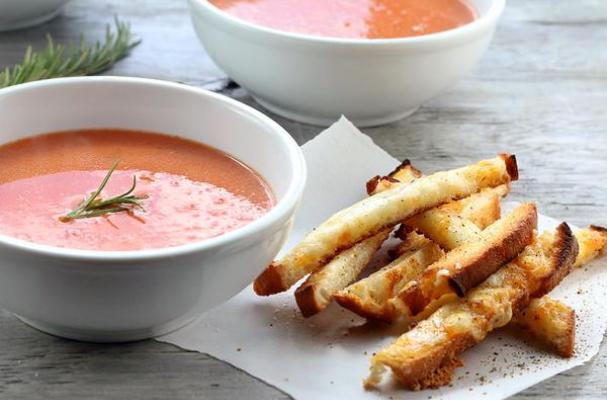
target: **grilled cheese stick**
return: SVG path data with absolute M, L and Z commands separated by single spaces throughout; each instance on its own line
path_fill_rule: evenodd
M 269 295 L 286 290 L 301 278 L 325 264 L 340 251 L 395 225 L 411 216 L 453 200 L 468 196 L 488 187 L 495 187 L 517 179 L 518 175 L 515 157 L 510 155 L 504 155 L 493 159 L 485 160 L 473 165 L 454 170 L 440 172 L 420 178 L 409 184 L 395 187 L 369 197 L 335 214 L 310 233 L 281 259 L 273 262 L 254 282 L 254 291 L 260 295 Z
M 371 360 L 371 373 L 364 386 L 370 388 L 378 385 L 386 368 L 390 368 L 402 384 L 411 389 L 416 390 L 448 384 L 453 370 L 453 364 L 464 350 L 483 340 L 489 332 L 508 323 L 513 315 L 524 309 L 529 303 L 532 295 L 542 291 L 553 276 L 565 276 L 561 271 L 570 271 L 578 253 L 578 244 L 567 224 L 563 223 L 552 233 L 544 233 L 533 245 L 529 246 L 512 262 L 500 269 L 488 278 L 484 283 L 473 289 L 463 298 L 441 307 L 427 319 L 422 321 L 414 328 L 397 339 L 394 343 L 378 352 Z M 430 376 L 440 376 L 438 381 L 428 380 Z M 447 373 L 440 374 L 442 366 L 446 368 Z
M 417 279 L 408 283 L 398 295 L 399 299 L 409 310 L 410 314 L 414 316 L 422 312 L 433 301 L 438 300 L 443 296 L 452 293 L 462 296 L 469 290 L 483 281 L 503 265 L 516 257 L 533 240 L 533 233 L 537 226 L 537 209 L 531 202 L 518 207 L 510 214 L 494 223 L 479 234 L 478 240 L 467 243 L 452 250 L 439 260 L 427 268 Z
M 463 219 L 471 221 L 481 229 L 485 228 L 491 224 L 500 217 L 501 210 L 499 199 L 510 193 L 511 185 L 508 183 L 496 187 L 488 188 L 464 198 L 443 205 L 439 207 L 442 211 L 457 215 Z M 390 189 L 400 185 L 406 184 L 412 181 L 412 176 L 421 177 L 421 172 L 413 167 L 408 159 L 402 163 L 393 171 L 386 176 L 375 176 L 366 183 L 367 193 L 371 195 L 381 191 Z

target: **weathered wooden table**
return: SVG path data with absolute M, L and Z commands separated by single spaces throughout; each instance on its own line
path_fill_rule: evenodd
M 427 104 L 411 117 L 398 123 L 365 130 L 380 145 L 399 158 L 409 157 L 425 171 L 454 167 L 505 150 L 516 153 L 522 168 L 522 180 L 515 186 L 513 197 L 536 199 L 543 213 L 580 225 L 591 223 L 607 225 L 607 4 L 605 0 L 554 1 L 544 0 L 510 0 L 492 45 L 476 72 L 445 94 Z M 203 354 L 182 351 L 169 345 L 149 341 L 120 345 L 95 345 L 59 339 L 28 328 L 5 312 L 0 312 L 0 399 L 160 399 L 245 398 L 249 399 L 288 398 L 285 394 L 226 364 Z M 37 28 L 0 34 L 0 66 L 18 62 L 29 42 L 40 48 L 45 43 L 44 34 L 49 31 L 57 41 L 76 40 L 82 32 L 89 38 L 99 38 L 115 14 L 131 22 L 133 31 L 144 40 L 131 56 L 113 69 L 110 74 L 149 77 L 183 82 L 221 92 L 259 108 L 242 89 L 230 84 L 225 75 L 212 64 L 195 37 L 184 1 L 166 0 L 73 0 L 58 19 Z M 516 399 L 607 398 L 607 345 L 603 345 L 600 354 L 587 365 L 571 370 L 519 394 Z M 270 114 L 302 144 L 323 128 L 296 123 Z

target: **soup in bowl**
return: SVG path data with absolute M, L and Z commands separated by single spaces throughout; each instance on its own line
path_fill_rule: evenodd
M 329 0 L 188 0 L 194 27 L 208 54 L 234 80 L 249 91 L 256 101 L 271 111 L 292 119 L 312 124 L 329 125 L 343 114 L 358 126 L 370 126 L 393 122 L 411 114 L 421 105 L 449 88 L 473 69 L 487 48 L 505 4 L 505 0 L 371 0 L 351 1 Z
M 471 22 L 477 17 L 474 7 L 465 0 L 359 0 L 355 1 L 333 0 L 208 0 L 212 5 L 239 19 L 258 25 L 282 31 L 320 37 L 362 39 L 386 39 L 425 35 L 456 28 Z
M 135 250 L 176 246 L 196 242 L 221 235 L 244 226 L 266 214 L 274 206 L 274 197 L 270 187 L 256 171 L 228 154 L 195 141 L 154 133 L 114 129 L 91 129 L 53 133 L 31 137 L 0 146 L 0 201 L 0 233 L 33 242 L 68 248 L 96 250 Z
M 0 305 L 27 323 L 49 333 L 75 339 L 93 341 L 131 341 L 163 334 L 182 326 L 201 313 L 238 293 L 272 260 L 286 239 L 305 183 L 305 164 L 300 148 L 280 126 L 258 112 L 226 97 L 183 85 L 136 78 L 98 77 L 58 79 L 27 84 L 0 90 L 0 161 L 4 167 L 0 175 L 0 259 Z

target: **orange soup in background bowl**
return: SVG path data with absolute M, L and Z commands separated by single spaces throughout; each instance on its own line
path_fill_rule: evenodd
M 0 305 L 30 325 L 51 334 L 87 341 L 130 341 L 160 335 L 180 327 L 204 311 L 240 292 L 274 258 L 287 236 L 305 183 L 305 164 L 300 148 L 281 127 L 255 110 L 223 96 L 178 84 L 135 78 L 97 77 L 57 79 L 26 84 L 0 90 L 0 162 L 3 166 L 0 179 Z
M 465 0 L 253 0 L 208 0 L 211 4 L 233 16 L 254 24 L 283 31 L 308 35 L 337 38 L 372 39 L 398 38 L 430 34 L 456 28 L 471 22 L 476 18 L 476 13 L 472 5 Z
M 201 41 L 212 58 L 233 79 L 248 90 L 257 101 L 271 111 L 296 120 L 313 124 L 328 125 L 344 114 L 359 126 L 371 126 L 395 121 L 414 112 L 420 105 L 444 91 L 472 70 L 488 46 L 505 4 L 505 0 L 280 0 L 189 0 L 193 23 Z

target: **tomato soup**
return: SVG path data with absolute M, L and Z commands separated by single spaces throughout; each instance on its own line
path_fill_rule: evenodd
M 343 38 L 367 38 L 371 39 L 408 37 L 429 34 L 455 28 L 473 21 L 476 17 L 474 9 L 464 0 L 209 0 L 213 5 L 234 16 L 252 23 L 284 31 L 319 36 Z
M 267 183 L 256 172 L 236 159 L 216 149 L 194 142 L 175 137 L 151 133 L 117 130 L 88 130 L 54 133 L 26 139 L 0 146 L 0 220 L 0 233 L 29 241 L 61 247 L 96 250 L 130 250 L 176 246 L 211 238 L 239 228 L 261 217 L 274 205 L 274 197 Z M 121 201 L 104 206 L 97 201 L 98 208 L 74 214 L 100 186 L 106 176 L 107 183 L 97 198 L 100 202 L 126 193 L 135 182 L 134 190 Z M 111 166 L 118 160 L 117 168 L 109 174 Z M 128 197 L 135 200 L 129 202 L 124 199 Z

